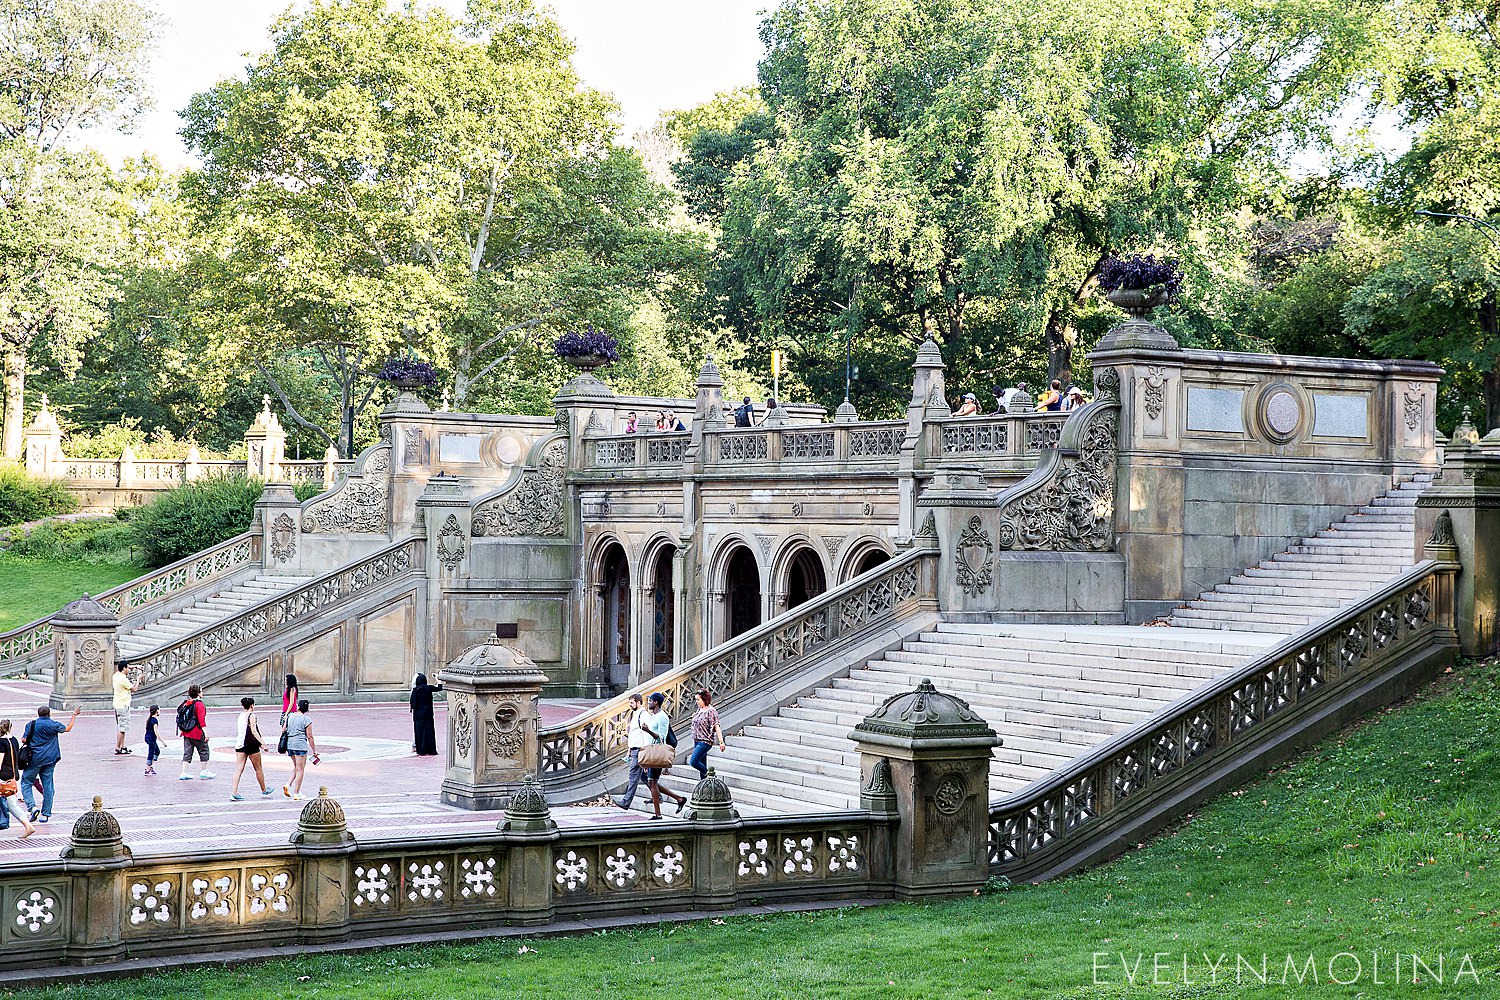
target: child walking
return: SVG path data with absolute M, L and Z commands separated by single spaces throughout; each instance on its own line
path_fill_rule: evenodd
M 145 733 L 145 741 L 148 751 L 144 775 L 153 775 L 157 773 L 154 767 L 154 762 L 160 757 L 161 753 L 157 732 L 159 721 L 159 706 L 154 704 L 149 707 Z

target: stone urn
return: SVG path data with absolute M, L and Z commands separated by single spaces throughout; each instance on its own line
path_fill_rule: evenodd
M 1153 289 L 1118 289 L 1104 294 L 1105 299 L 1127 313 L 1128 320 L 1112 327 L 1099 342 L 1097 349 L 1101 351 L 1124 348 L 1164 350 L 1180 350 L 1180 346 L 1168 332 L 1149 320 L 1153 310 L 1170 301 L 1166 289 L 1158 287 Z
M 590 375 L 599 368 L 612 363 L 609 358 L 601 354 L 583 354 L 581 355 L 567 355 L 561 356 L 562 360 L 573 367 L 584 375 Z
M 1119 289 L 1106 293 L 1105 299 L 1119 308 L 1134 320 L 1147 320 L 1154 309 L 1167 303 L 1168 295 L 1165 289 L 1159 287 L 1152 289 Z

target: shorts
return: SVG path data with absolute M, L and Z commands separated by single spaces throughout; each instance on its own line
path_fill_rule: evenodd
M 286 752 L 288 756 L 296 757 L 307 756 L 309 751 L 303 750 L 288 749 Z
M 120 733 L 127 733 L 129 729 L 129 724 L 132 710 L 129 706 L 123 709 L 116 708 L 114 711 L 117 728 Z
M 205 763 L 209 762 L 210 751 L 207 737 L 195 739 L 184 736 L 183 741 L 184 746 L 182 759 L 184 763 L 191 762 L 195 749 L 197 752 L 200 760 Z

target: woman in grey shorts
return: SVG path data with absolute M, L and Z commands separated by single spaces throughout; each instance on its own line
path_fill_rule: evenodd
M 300 791 L 304 778 L 309 753 L 315 765 L 319 760 L 309 713 L 309 701 L 304 699 L 298 702 L 296 711 L 289 715 L 286 722 L 287 752 L 293 763 L 294 773 L 290 782 L 282 787 L 283 795 L 298 800 L 304 798 Z

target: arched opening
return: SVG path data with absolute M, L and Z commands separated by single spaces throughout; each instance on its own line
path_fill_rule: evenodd
M 788 609 L 796 607 L 821 594 L 827 590 L 826 578 L 821 562 L 811 548 L 803 547 L 795 553 L 788 564 L 785 587 L 786 605 Z
M 889 561 L 891 555 L 878 548 L 873 548 L 861 556 L 855 563 L 851 578 L 864 573 Z
M 726 606 L 726 620 L 725 641 L 730 640 L 756 627 L 761 623 L 762 605 L 759 569 L 750 550 L 744 546 L 738 546 L 730 555 L 725 567 L 724 598 Z
M 671 545 L 663 545 L 659 551 L 653 563 L 651 601 L 652 635 L 652 675 L 670 669 L 674 664 L 674 637 L 675 597 L 673 587 L 673 551 Z
M 604 551 L 599 562 L 598 593 L 600 604 L 600 648 L 602 655 L 602 665 L 609 684 L 616 688 L 628 685 L 630 676 L 630 584 L 628 562 L 624 549 L 617 543 L 612 542 Z

